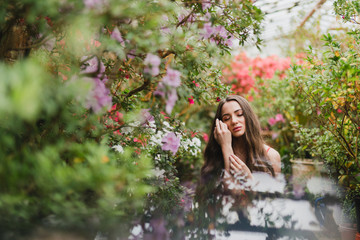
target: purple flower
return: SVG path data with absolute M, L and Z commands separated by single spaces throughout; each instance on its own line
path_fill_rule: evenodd
M 129 59 L 134 59 L 135 58 L 136 50 L 135 49 L 131 49 L 128 53 L 127 56 Z
M 83 2 L 86 8 L 93 9 L 98 9 L 102 8 L 106 3 L 107 5 L 107 0 L 83 0 Z
M 112 105 L 112 97 L 109 95 L 110 93 L 109 89 L 107 89 L 103 81 L 102 81 L 98 78 L 86 78 L 84 79 L 93 81 L 93 87 L 89 93 L 86 100 L 87 100 L 86 107 L 90 109 L 90 108 L 96 113 L 98 113 L 101 109 L 106 108 L 106 110 L 110 110 L 110 109 Z
M 180 78 L 181 74 L 179 71 L 169 68 L 168 67 L 167 72 L 166 76 L 163 79 L 163 83 L 168 86 L 175 87 L 176 87 L 180 86 L 181 82 Z
M 211 15 L 208 11 L 204 16 L 204 20 L 208 22 L 209 20 L 210 22 L 211 16 Z
M 146 65 L 146 67 L 144 69 L 144 73 L 148 73 L 152 76 L 155 76 L 159 74 L 159 66 L 161 63 L 161 59 L 157 56 L 150 53 L 149 52 L 144 60 L 144 65 Z
M 202 8 L 204 12 L 206 9 L 210 8 L 212 4 L 211 5 L 210 0 L 204 0 L 209 2 L 203 2 L 202 4 Z
M 125 46 L 124 39 L 123 39 L 121 34 L 118 28 L 116 27 L 115 27 L 110 36 L 112 38 L 116 40 L 123 46 Z
M 142 109 L 141 112 L 142 120 L 143 124 L 148 124 L 146 123 L 151 122 L 155 121 L 153 116 L 150 113 L 150 109 Z
M 176 136 L 173 132 L 169 132 L 165 137 L 163 137 L 162 141 L 163 145 L 162 146 L 162 150 L 167 151 L 167 150 L 171 151 L 174 156 L 178 150 L 178 149 L 180 145 L 180 138 L 176 137 Z
M 157 87 L 157 89 L 152 93 L 156 96 L 157 95 L 163 97 L 165 97 L 165 87 L 163 83 L 161 82 L 160 82 Z
M 171 114 L 172 110 L 175 105 L 175 104 L 178 99 L 178 98 L 177 94 L 176 89 L 172 89 L 169 93 L 168 91 L 167 97 L 167 101 L 166 104 L 165 109 L 168 114 Z
M 105 66 L 102 61 L 100 61 L 95 55 L 94 57 L 85 62 L 81 67 L 82 71 L 79 73 L 86 74 L 98 73 L 97 76 L 98 78 L 102 78 L 104 74 L 105 70 Z M 87 56 L 83 56 L 81 59 L 82 61 L 89 57 Z
M 211 26 L 213 25 L 209 22 L 207 23 L 205 23 L 203 27 L 203 31 L 202 36 L 203 38 L 208 39 L 213 35 L 215 31 L 214 27 Z
M 216 27 L 215 28 L 216 33 L 222 38 L 225 39 L 227 39 L 227 31 L 224 26 L 220 25 Z
M 98 71 L 99 60 L 98 59 L 95 55 L 94 57 L 88 60 L 83 64 L 81 68 L 84 69 L 79 73 L 85 73 L 83 74 L 90 73 L 94 73 Z M 81 59 L 81 61 L 82 61 L 89 57 L 87 56 L 83 56 Z
M 225 44 L 230 47 L 233 45 L 234 38 L 232 35 L 231 37 L 226 39 Z

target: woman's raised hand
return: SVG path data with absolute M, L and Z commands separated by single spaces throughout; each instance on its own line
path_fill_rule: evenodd
M 214 135 L 215 139 L 222 148 L 227 147 L 231 147 L 232 140 L 232 136 L 231 133 L 228 128 L 227 125 L 220 120 L 218 119 L 216 119 L 216 125 L 214 131 Z
M 250 170 L 244 162 L 234 154 L 231 154 L 229 159 L 230 163 L 230 168 L 234 173 L 234 175 L 239 174 L 246 177 L 246 178 L 251 179 L 252 179 L 252 174 Z

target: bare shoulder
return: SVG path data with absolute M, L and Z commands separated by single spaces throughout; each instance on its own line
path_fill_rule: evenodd
M 280 173 L 281 171 L 281 157 L 278 151 L 266 145 L 265 146 L 266 150 L 270 161 L 273 166 L 274 170 L 276 173 Z

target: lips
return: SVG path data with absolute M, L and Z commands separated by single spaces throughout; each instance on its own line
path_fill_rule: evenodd
M 234 132 L 241 131 L 242 127 L 241 126 L 233 128 L 233 130 Z

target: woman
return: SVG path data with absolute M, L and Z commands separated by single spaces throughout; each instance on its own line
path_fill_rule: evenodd
M 226 190 L 230 189 L 229 184 L 237 183 L 236 178 L 240 176 L 244 179 L 248 180 L 253 178 L 252 173 L 256 171 L 266 172 L 274 176 L 281 172 L 280 163 L 280 155 L 276 150 L 266 145 L 261 135 L 261 131 L 259 122 L 248 102 L 243 97 L 235 95 L 231 95 L 219 102 L 215 118 L 211 130 L 209 141 L 205 149 L 204 158 L 205 162 L 201 170 L 201 185 L 218 182 L 218 180 L 227 180 L 222 182 Z

